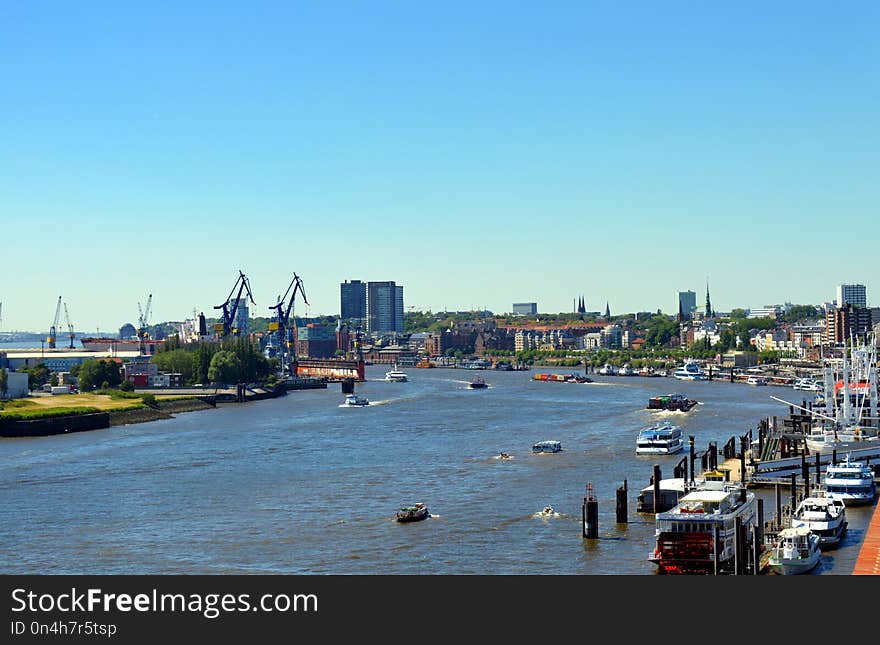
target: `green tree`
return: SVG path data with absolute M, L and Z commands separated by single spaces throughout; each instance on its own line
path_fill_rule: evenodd
M 241 365 L 237 357 L 233 352 L 226 350 L 220 350 L 213 355 L 208 371 L 208 381 L 218 383 L 234 383 L 238 381 Z
M 193 382 L 194 370 L 194 366 L 193 353 L 181 348 L 180 348 L 155 354 L 151 360 L 161 372 L 172 373 L 180 373 L 184 382 Z
M 119 386 L 119 390 L 126 392 L 131 392 L 135 390 L 133 382 L 129 380 L 124 380 L 126 381 L 121 382 Z
M 48 367 L 45 363 L 40 362 L 30 367 L 23 368 L 19 370 L 28 374 L 28 385 L 29 389 L 34 390 L 49 382 L 50 376 L 50 371 Z
M 118 364 L 111 360 L 104 360 L 86 359 L 82 364 L 79 371 L 79 389 L 82 391 L 89 391 L 94 389 L 99 384 L 104 388 L 108 388 L 117 387 L 121 382 L 121 374 Z

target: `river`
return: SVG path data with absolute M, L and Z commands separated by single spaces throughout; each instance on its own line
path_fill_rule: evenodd
M 80 574 L 572 574 L 655 575 L 655 567 L 645 559 L 653 547 L 654 517 L 636 513 L 636 494 L 648 483 L 653 463 L 660 463 L 665 478 L 682 456 L 635 456 L 637 430 L 666 413 L 703 449 L 754 428 L 761 417 L 788 413 L 770 394 L 794 400 L 790 391 L 719 382 L 683 382 L 660 378 L 594 376 L 591 385 L 531 381 L 532 373 L 408 368 L 408 383 L 384 382 L 385 366 L 367 366 L 367 380 L 355 389 L 372 402 L 366 408 L 340 408 L 343 397 L 338 383 L 325 390 L 294 391 L 281 398 L 182 414 L 174 419 L 54 437 L 0 440 L 0 567 L 3 573 Z M 848 509 L 849 531 L 840 547 L 824 552 L 814 575 L 851 574 L 873 507 Z M 687 414 L 646 411 L 648 397 L 677 391 L 702 402 Z M 583 540 L 581 533 L 581 507 L 586 484 L 591 482 L 599 502 L 599 539 Z M 426 502 L 432 517 L 425 521 L 403 525 L 393 520 L 397 508 L 418 501 Z M 629 523 L 615 524 L 615 490 L 628 479 Z M 531 455 L 531 444 L 547 438 L 562 441 L 562 453 Z M 482 374 L 490 387 L 473 391 L 466 386 L 473 374 Z M 772 491 L 764 490 L 766 519 L 776 510 Z M 551 504 L 559 516 L 534 515 Z M 502 450 L 514 456 L 509 460 L 494 459 Z

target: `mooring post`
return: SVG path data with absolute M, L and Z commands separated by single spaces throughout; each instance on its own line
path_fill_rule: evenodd
M 832 452 L 832 465 L 836 465 L 837 461 L 837 453 L 836 449 L 833 449 Z
M 790 492 L 791 498 L 791 507 L 792 513 L 796 507 L 797 502 L 796 499 L 796 495 L 797 491 L 796 486 L 796 480 L 797 474 L 792 472 L 791 476 L 791 488 Z
M 809 482 L 810 482 L 808 466 L 806 459 L 806 455 L 801 451 L 801 476 L 804 482 L 805 492 L 804 491 L 805 496 L 808 496 L 809 490 Z
M 820 452 L 817 451 L 815 454 L 815 465 L 816 471 L 815 478 L 815 482 L 818 487 L 821 483 L 820 468 Z
M 689 447 L 690 451 L 689 472 L 690 477 L 689 478 L 690 483 L 693 484 L 694 480 L 694 469 L 695 449 L 695 445 L 694 436 L 690 434 L 689 439 Z
M 584 529 L 583 533 L 585 538 L 594 539 L 598 538 L 598 503 L 593 494 L 592 484 L 588 482 L 586 495 L 584 499 Z
M 341 390 L 343 394 L 354 394 L 354 384 L 355 382 L 353 378 L 346 378 L 341 380 Z
M 746 456 L 747 442 L 746 437 L 740 437 L 740 467 L 741 465 L 740 480 L 742 483 L 746 482 Z
M 759 497 L 757 500 L 757 525 L 755 528 L 755 535 L 754 539 L 756 544 L 763 544 L 764 526 L 764 515 L 763 500 Z M 757 571 L 757 565 L 756 567 L 756 573 Z
M 624 485 L 617 488 L 616 503 L 616 520 L 618 524 L 626 524 L 628 512 L 627 505 L 627 490 L 626 481 L 624 481 Z
M 653 505 L 655 514 L 659 512 L 660 500 L 660 486 L 661 470 L 659 464 L 653 464 L 653 471 L 652 479 L 653 489 Z
M 781 493 L 781 488 L 778 482 L 775 485 L 775 499 L 776 503 L 775 507 L 776 511 L 775 526 L 777 528 L 781 527 L 782 521 Z

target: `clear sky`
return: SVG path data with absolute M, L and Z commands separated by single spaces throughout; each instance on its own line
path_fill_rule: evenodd
M 296 315 L 339 313 L 339 283 L 346 279 L 394 280 L 403 285 L 407 308 L 510 310 L 512 302 L 537 301 L 541 311 L 571 311 L 573 300 L 584 294 L 588 310 L 677 312 L 677 291 L 695 290 L 702 305 L 708 277 L 715 309 L 833 300 L 839 282 L 867 284 L 869 304 L 880 304 L 878 197 L 880 193 L 880 3 L 876 2 L 331 2 L 10 2 L 0 4 L 0 226 L 2 330 L 47 330 L 60 294 L 78 331 L 111 331 L 137 319 L 137 304 L 153 294 L 151 322 L 179 320 L 224 302 L 241 269 L 248 275 L 261 316 L 298 273 L 312 306 L 296 305 Z

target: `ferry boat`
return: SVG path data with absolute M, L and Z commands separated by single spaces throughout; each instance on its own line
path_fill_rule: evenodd
M 795 390 L 800 391 L 821 392 L 824 386 L 825 385 L 812 378 L 804 377 L 806 378 L 798 378 L 791 387 Z
M 395 365 L 391 371 L 385 373 L 385 381 L 396 382 L 406 382 L 408 379 L 408 375 L 404 372 L 399 370 L 396 365 Z
M 665 455 L 677 453 L 684 448 L 681 428 L 667 422 L 643 429 L 639 433 L 637 439 L 636 454 Z
M 876 495 L 876 488 L 873 469 L 865 463 L 851 460 L 848 453 L 841 463 L 828 466 L 825 472 L 823 483 L 825 494 L 831 498 L 842 501 L 846 506 L 855 505 L 863 505 L 872 503 Z
M 681 394 L 669 394 L 650 398 L 646 407 L 652 410 L 660 410 L 679 411 L 686 412 L 693 408 L 699 402 L 689 399 Z
M 805 498 L 799 503 L 792 516 L 791 523 L 792 528 L 806 527 L 819 537 L 820 548 L 834 547 L 839 544 L 847 529 L 847 524 L 844 502 L 825 495 L 823 490 L 816 494 Z
M 808 527 L 802 526 L 795 528 L 786 528 L 780 531 L 777 537 L 777 541 L 771 549 L 768 565 L 775 573 L 785 575 L 802 574 L 807 573 L 816 567 L 821 555 L 818 535 L 814 534 Z
M 562 450 L 561 442 L 556 440 L 544 440 L 534 444 L 532 448 L 532 452 L 537 454 L 544 453 L 556 453 Z
M 647 559 L 657 565 L 660 574 L 685 574 L 689 573 L 706 574 L 731 572 L 734 568 L 737 548 L 735 535 L 738 517 L 744 530 L 746 540 L 752 540 L 757 504 L 755 494 L 735 483 L 706 481 L 698 488 L 684 495 L 672 510 L 656 514 L 655 547 Z
M 749 376 L 746 382 L 748 385 L 759 386 L 766 386 L 768 383 L 766 378 L 762 376 L 757 376 L 753 375 Z
M 623 376 L 634 376 L 638 373 L 634 370 L 629 363 L 625 363 L 619 370 L 618 375 Z
M 706 375 L 695 361 L 688 360 L 680 367 L 676 369 L 673 375 L 676 379 L 683 380 L 706 380 Z
M 340 407 L 361 407 L 369 405 L 369 401 L 367 398 L 363 397 L 353 394 L 347 394 L 344 401 Z
M 617 368 L 609 363 L 606 363 L 603 367 L 598 370 L 598 374 L 603 375 L 617 375 Z

